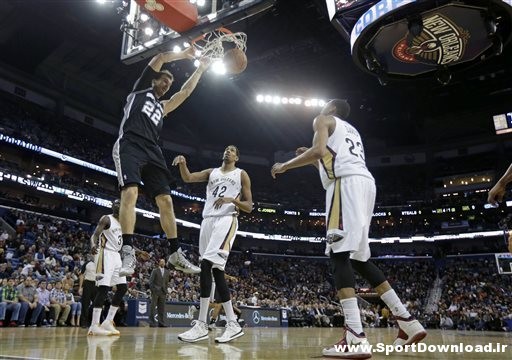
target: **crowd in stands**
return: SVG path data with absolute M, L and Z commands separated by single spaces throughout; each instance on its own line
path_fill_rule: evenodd
M 4 210 L 1 217 L 15 229 L 14 237 L 3 231 L 0 237 L 0 279 L 1 283 L 0 320 L 4 326 L 77 326 L 82 309 L 79 304 L 78 280 L 81 268 L 89 251 L 89 237 L 93 230 L 92 225 L 22 211 Z M 503 330 L 505 321 L 512 317 L 512 278 L 497 274 L 493 256 L 443 258 L 375 259 L 410 311 L 428 327 L 483 330 Z M 273 254 L 254 254 L 245 251 L 232 253 L 225 272 L 238 279 L 229 282 L 234 301 L 241 305 L 287 308 L 290 314 L 290 326 L 340 326 L 343 322 L 332 283 L 332 274 L 327 258 L 292 257 Z M 158 259 L 167 257 L 164 239 L 139 236 L 136 240 L 136 246 L 149 252 L 152 259 L 140 263 L 134 276 L 130 279 L 128 297 L 148 297 L 149 276 Z M 392 326 L 394 321 L 388 310 L 379 303 L 367 283 L 358 277 L 357 286 L 360 296 L 368 300 L 361 313 L 367 326 Z M 199 278 L 172 270 L 168 293 L 168 301 L 198 302 Z M 442 297 L 431 315 L 424 312 L 434 279 L 439 276 L 442 282 Z M 193 262 L 198 262 L 196 247 L 185 246 Z
M 375 212 L 385 212 L 387 216 L 377 216 L 373 218 L 370 230 L 370 236 L 374 238 L 395 237 L 408 237 L 418 235 L 430 236 L 463 232 L 474 232 L 494 230 L 498 229 L 498 222 L 505 216 L 502 212 L 495 209 L 482 211 L 485 200 L 485 193 L 476 193 L 468 196 L 458 198 L 442 198 L 427 204 L 416 205 L 415 209 L 421 209 L 422 215 L 406 216 L 401 215 L 399 210 L 389 211 L 385 209 L 376 208 Z M 325 221 L 323 216 L 313 217 L 308 216 L 309 211 L 302 210 L 301 216 L 292 216 L 282 215 L 283 207 L 277 207 L 277 214 L 259 213 L 258 208 L 263 207 L 257 204 L 252 214 L 241 214 L 240 219 L 240 230 L 268 234 L 277 234 L 295 236 L 322 237 L 325 231 Z M 105 199 L 115 199 L 118 195 L 114 184 L 96 183 L 91 182 L 82 174 L 74 176 L 70 173 L 55 173 L 46 170 L 40 177 L 46 183 Z M 202 203 L 180 198 L 174 197 L 176 215 L 182 219 L 197 223 L 201 222 Z M 28 191 L 20 197 L 13 196 L 5 187 L 0 196 L 7 199 L 15 199 L 21 202 L 48 209 L 50 202 L 40 200 L 41 196 L 48 195 Z M 23 171 L 17 163 L 4 160 L 0 166 L 0 170 L 12 174 L 25 177 L 29 171 Z M 157 212 L 155 204 L 144 196 L 140 196 L 137 204 L 139 208 Z M 79 212 L 74 210 L 72 202 L 64 203 L 60 201 L 55 205 L 59 207 L 65 206 L 71 212 Z M 456 209 L 455 213 L 433 213 L 431 211 L 442 208 Z M 466 212 L 462 212 L 462 205 L 474 205 L 475 209 Z M 180 192 L 190 190 L 181 188 Z M 111 182 L 116 181 L 112 177 Z M 318 212 L 324 212 L 320 208 Z
M 115 142 L 115 138 L 111 135 L 102 132 L 40 106 L 22 99 L 2 92 L 0 98 L 0 133 L 53 150 L 58 143 L 58 151 L 67 155 L 75 156 L 86 161 L 103 166 L 113 167 L 111 152 L 106 150 Z
M 477 258 L 447 259 L 440 265 L 440 274 L 443 288 L 448 289 L 444 291 L 435 313 L 439 318 L 441 328 L 464 330 L 489 330 L 500 331 L 503 327 L 502 319 L 512 319 L 512 301 L 511 297 L 512 291 L 512 280 L 510 276 L 501 276 L 497 274 L 495 260 L 491 257 L 481 257 Z

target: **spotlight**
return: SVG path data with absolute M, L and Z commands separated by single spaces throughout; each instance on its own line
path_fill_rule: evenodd
M 275 104 L 279 104 L 281 102 L 281 98 L 278 96 L 274 96 L 272 100 L 273 103 Z
M 300 98 L 295 98 L 295 104 L 300 105 L 302 104 L 302 99 Z
M 101 4 L 105 4 L 106 2 L 106 0 L 96 0 L 97 3 Z
M 201 7 L 205 5 L 205 0 L 197 0 L 197 6 Z
M 311 102 L 309 99 L 305 101 L 304 104 L 306 107 L 310 107 L 311 106 Z
M 199 67 L 200 63 L 201 62 L 197 59 L 193 61 L 195 62 L 193 63 L 195 67 Z
M 315 107 L 318 106 L 318 99 L 311 99 L 310 104 L 311 102 L 311 106 Z
M 319 100 L 318 102 L 318 106 L 322 107 L 325 106 L 326 102 L 323 100 Z
M 211 66 L 213 72 L 221 75 L 226 74 L 226 69 L 224 63 L 221 61 L 215 61 Z
M 283 104 L 287 104 L 289 103 L 289 99 L 285 97 L 281 98 L 281 103 Z
M 258 102 L 260 103 L 264 101 L 264 96 L 260 94 L 259 93 L 256 97 L 257 102 Z
M 295 98 L 290 98 L 289 100 L 289 104 L 295 104 Z
M 184 42 L 183 45 L 183 46 L 185 49 L 190 47 L 190 44 L 188 42 Z
M 152 36 L 154 32 L 154 31 L 151 27 L 147 27 L 144 29 L 144 33 L 148 36 Z
M 272 101 L 272 96 L 268 95 L 266 95 L 265 98 L 265 102 L 267 103 L 271 103 Z
M 149 20 L 149 16 L 147 14 L 143 13 L 140 16 L 140 18 L 141 22 L 145 22 Z
M 181 51 L 181 47 L 177 45 L 176 44 L 173 48 L 173 52 L 176 53 L 182 52 Z

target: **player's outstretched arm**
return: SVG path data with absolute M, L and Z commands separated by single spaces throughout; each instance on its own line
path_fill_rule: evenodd
M 489 191 L 488 196 L 488 203 L 496 205 L 498 201 L 500 202 L 502 201 L 506 191 L 506 185 L 512 181 L 512 163 L 505 173 L 498 181 L 493 188 Z
M 208 181 L 209 176 L 212 170 L 213 169 L 207 169 L 197 172 L 191 173 L 188 168 L 186 164 L 186 160 L 183 155 L 179 155 L 174 158 L 172 165 L 179 167 L 180 175 L 183 181 L 187 183 L 204 182 Z
M 295 154 L 297 156 L 301 155 L 309 149 L 308 147 L 300 147 L 296 149 Z M 319 166 L 317 160 L 310 164 L 313 165 L 317 170 Z
M 315 119 L 313 123 L 314 134 L 312 146 L 299 154 L 299 155 L 284 163 L 277 163 L 272 166 L 271 173 L 272 177 L 275 178 L 277 174 L 282 173 L 294 168 L 301 167 L 315 163 L 325 155 L 327 151 L 327 142 L 329 135 L 329 124 L 334 120 L 332 116 L 319 115 Z
M 196 70 L 182 86 L 180 90 L 176 93 L 168 100 L 162 102 L 164 109 L 164 116 L 170 112 L 174 110 L 180 105 L 189 97 L 196 87 L 202 75 L 207 69 L 209 65 L 209 61 L 205 60 L 204 59 Z

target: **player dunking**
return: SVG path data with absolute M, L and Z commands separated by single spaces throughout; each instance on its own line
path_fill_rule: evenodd
M 114 326 L 113 320 L 124 295 L 127 290 L 126 277 L 120 275 L 122 263 L 120 253 L 122 242 L 122 235 L 121 226 L 118 220 L 119 216 L 120 200 L 115 200 L 112 204 L 112 214 L 102 216 L 91 238 L 91 251 L 95 256 L 97 280 L 96 284 L 97 288 L 96 296 L 93 300 L 93 313 L 91 325 L 87 335 L 119 335 L 120 333 Z M 110 289 L 115 285 L 117 290 L 114 295 L 106 318 L 100 326 L 100 318 L 104 302 Z
M 201 258 L 200 291 L 200 307 L 198 319 L 190 330 L 178 335 L 179 339 L 186 342 L 194 342 L 208 339 L 208 328 L 207 319 L 213 276 L 221 302 L 225 311 L 227 322 L 225 330 L 222 336 L 215 338 L 216 342 L 224 343 L 244 335 L 242 328 L 237 322 L 224 272 L 229 253 L 236 236 L 238 225 L 237 217 L 239 209 L 250 214 L 253 208 L 250 178 L 245 171 L 234 166 L 239 159 L 239 150 L 231 144 L 224 151 L 222 167 L 212 169 L 206 169 L 199 172 L 190 173 L 183 155 L 177 156 L 173 161 L 173 165 L 178 165 L 182 179 L 186 182 L 207 182 L 206 201 L 203 211 L 203 219 L 200 230 L 199 249 Z
M 320 115 L 315 118 L 313 124 L 314 134 L 312 148 L 297 148 L 296 157 L 284 163 L 275 163 L 271 170 L 271 175 L 275 178 L 276 174 L 283 173 L 291 169 L 312 164 L 318 166 L 323 186 L 326 191 L 326 216 L 327 236 L 326 255 L 330 256 L 334 269 L 335 284 L 345 316 L 345 334 L 337 345 L 349 344 L 369 344 L 363 331 L 355 290 L 354 270 L 361 274 L 375 289 L 397 318 L 400 330 L 394 345 L 405 345 L 420 342 L 427 334 L 420 323 L 412 317 L 389 284 L 381 270 L 369 260 L 370 254 L 368 234 L 374 206 L 376 193 L 374 178 L 366 167 L 363 144 L 360 135 L 356 129 L 345 120 L 351 111 L 347 100 L 332 100 L 323 107 Z M 351 353 L 347 347 L 344 353 L 333 346 L 323 349 L 323 355 L 349 359 L 365 359 L 370 357 L 372 353 L 361 347 Z
M 186 100 L 194 90 L 203 73 L 207 68 L 208 64 L 205 60 L 183 85 L 169 100 L 162 101 L 158 100 L 167 93 L 174 79 L 172 74 L 166 70 L 161 70 L 163 64 L 181 59 L 192 59 L 195 50 L 191 47 L 181 53 L 167 52 L 156 55 L 149 63 L 136 83 L 128 98 L 119 132 L 119 136 L 113 148 L 113 157 L 121 190 L 120 222 L 123 232 L 123 245 L 122 249 L 123 261 L 121 275 L 126 276 L 131 275 L 134 271 L 136 261 L 133 246 L 133 236 L 136 218 L 135 207 L 138 196 L 138 187 L 143 185 L 147 196 L 155 200 L 160 216 L 160 222 L 169 242 L 170 254 L 168 262 L 177 269 L 189 273 L 197 273 L 201 270 L 186 259 L 178 245 L 176 223 L 170 191 L 170 184 L 172 177 L 168 169 L 158 141 L 163 124 L 163 118 Z

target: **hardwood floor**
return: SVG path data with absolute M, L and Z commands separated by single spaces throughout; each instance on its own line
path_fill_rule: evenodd
M 226 344 L 218 344 L 214 342 L 215 334 L 220 335 L 222 330 L 218 329 L 211 333 L 209 340 L 192 344 L 180 342 L 176 336 L 187 328 L 130 328 L 120 328 L 121 337 L 95 337 L 86 335 L 86 330 L 78 328 L 0 328 L 0 359 L 114 359 L 186 359 L 195 360 L 208 359 L 231 360 L 254 359 L 301 359 L 322 358 L 321 351 L 323 347 L 335 343 L 341 334 L 341 328 L 245 328 L 245 336 Z M 372 359 L 434 359 L 438 360 L 463 358 L 484 360 L 491 359 L 512 359 L 512 333 L 504 333 L 465 331 L 467 332 L 430 330 L 424 343 L 431 346 L 425 352 L 409 353 L 394 353 L 387 355 L 383 352 L 374 351 Z M 505 352 L 499 353 L 477 352 L 431 352 L 433 345 L 458 345 L 471 346 L 491 344 L 496 349 L 498 344 L 507 345 Z M 369 340 L 374 347 L 381 343 L 381 349 L 385 351 L 384 344 L 391 344 L 397 333 L 396 329 L 365 329 Z

